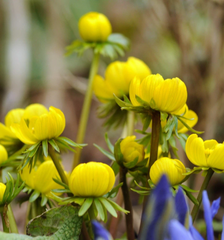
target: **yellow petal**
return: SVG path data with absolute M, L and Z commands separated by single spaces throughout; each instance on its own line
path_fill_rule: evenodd
M 4 146 L 0 144 L 0 164 L 4 162 L 8 159 L 8 154 Z
M 32 168 L 30 172 L 30 167 L 31 166 L 27 165 L 19 172 L 22 180 L 26 183 L 27 186 L 33 189 L 34 189 L 35 185 L 34 186 L 34 181 L 36 173 L 36 168 Z
M 13 123 L 20 123 L 21 120 L 24 113 L 24 109 L 23 109 L 17 108 L 19 109 L 14 109 L 8 112 L 5 118 L 5 124 L 9 129 L 10 127 Z
M 224 160 L 223 162 L 224 156 L 224 144 L 217 144 L 216 146 L 215 144 L 215 149 L 213 150 L 208 158 L 207 163 L 208 161 L 208 166 L 210 167 L 219 169 L 224 170 Z
M 188 138 L 186 142 L 186 144 L 185 148 L 188 159 L 194 164 L 198 166 L 208 167 L 207 161 L 206 161 L 204 144 L 203 140 L 195 134 L 191 134 Z
M 197 114 L 193 111 L 192 110 L 188 110 L 184 116 L 184 117 L 188 119 L 182 119 L 189 127 L 193 128 L 196 124 L 198 122 L 198 118 Z M 178 122 L 178 132 L 181 133 L 185 133 L 189 130 L 179 121 Z
M 141 80 L 137 78 L 135 78 L 131 81 L 129 89 L 129 95 L 131 102 L 134 106 L 140 106 L 140 104 L 136 99 L 136 95 L 140 97 L 140 90 Z
M 3 197 L 6 189 L 6 185 L 2 183 L 0 183 L 0 203 L 3 199 Z
M 35 103 L 37 104 L 32 104 L 27 107 L 26 107 L 23 117 L 25 119 L 31 119 L 33 117 L 41 116 L 43 114 L 47 114 L 48 112 L 47 108 L 41 104 L 39 104 Z

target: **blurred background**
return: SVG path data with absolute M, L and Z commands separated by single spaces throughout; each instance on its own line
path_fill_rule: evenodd
M 179 77 L 186 83 L 188 90 L 188 106 L 198 114 L 200 120 L 194 129 L 204 131 L 203 140 L 214 138 L 219 142 L 223 142 L 224 138 L 224 12 L 224 0 L 159 0 L 155 1 L 139 0 L 50 0 L 46 1 L 32 0 L 2 0 L 0 5 L 0 120 L 4 123 L 4 117 L 9 110 L 19 107 L 23 108 L 32 103 L 42 103 L 48 107 L 52 105 L 61 109 L 65 114 L 67 123 L 64 135 L 75 140 L 77 132 L 79 119 L 85 92 L 92 55 L 91 51 L 86 51 L 81 58 L 74 54 L 68 57 L 64 57 L 65 47 L 80 37 L 78 33 L 78 20 L 84 14 L 90 11 L 97 11 L 106 15 L 111 22 L 114 32 L 122 33 L 131 40 L 131 48 L 124 57 L 118 60 L 126 60 L 128 56 L 132 56 L 142 59 L 151 69 L 153 73 L 159 73 L 165 78 Z M 98 101 L 94 97 L 85 141 L 89 145 L 83 150 L 82 161 L 109 161 L 93 146 L 93 142 L 105 148 L 103 136 L 106 130 L 102 126 L 103 120 L 97 118 Z M 224 207 L 224 174 L 215 174 L 209 186 L 210 200 L 222 195 L 222 203 Z M 101 58 L 99 73 L 103 75 L 105 68 L 112 61 L 107 58 Z M 120 136 L 121 129 L 111 129 L 108 136 L 115 142 Z M 200 175 L 189 183 L 192 188 L 199 189 L 203 179 Z M 66 170 L 69 170 L 72 163 L 73 155 L 65 155 Z M 187 160 L 184 153 L 180 151 L 180 158 L 187 166 L 191 166 Z M 223 215 L 220 210 L 220 220 Z

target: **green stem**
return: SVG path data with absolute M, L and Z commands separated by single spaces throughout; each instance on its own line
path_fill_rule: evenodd
M 130 111 L 128 111 L 127 120 L 127 136 L 131 136 L 133 134 L 134 128 L 134 124 L 135 116 L 134 112 Z
M 10 229 L 12 233 L 18 233 L 18 230 L 16 222 L 14 217 L 13 212 L 11 208 L 11 206 L 9 203 L 8 207 L 8 211 L 7 213 L 9 221 Z
M 197 205 L 195 204 L 192 210 L 191 214 L 193 221 L 194 222 L 197 216 L 202 200 L 202 194 L 205 189 L 207 189 L 207 187 L 212 176 L 214 172 L 210 167 L 205 177 L 199 193 L 197 199 L 199 204 Z
M 49 143 L 48 147 L 49 151 L 48 149 L 49 154 L 52 159 L 57 170 L 63 183 L 66 183 L 64 184 L 68 185 L 68 181 L 63 168 L 62 167 L 62 166 L 59 161 L 55 152 L 52 146 Z
M 152 125 L 151 142 L 150 155 L 149 168 L 148 173 L 150 173 L 151 166 L 152 166 L 157 159 L 158 153 L 159 140 L 160 130 L 160 124 L 161 126 L 160 119 L 160 112 L 158 111 L 154 111 L 152 114 Z
M 126 221 L 126 225 L 127 239 L 130 240 L 134 240 L 135 238 L 135 236 L 133 226 L 133 214 L 131 202 L 129 190 L 127 183 L 126 177 L 127 169 L 120 167 L 120 182 L 123 182 L 122 189 L 123 196 L 124 200 L 125 209 L 129 211 L 129 213 L 125 215 Z
M 2 223 L 3 227 L 3 231 L 7 233 L 9 233 L 9 226 L 8 228 L 5 222 L 4 214 L 5 213 L 1 212 Z
M 85 135 L 87 125 L 91 103 L 92 98 L 93 84 L 94 77 L 97 73 L 98 70 L 99 60 L 100 55 L 98 54 L 94 54 L 94 56 L 91 67 L 89 77 L 88 87 L 86 92 L 83 106 L 80 120 L 79 125 L 77 136 L 76 143 L 81 144 L 83 143 Z M 73 169 L 79 164 L 80 160 L 81 153 L 81 149 L 79 148 L 77 148 L 74 157 L 73 165 Z

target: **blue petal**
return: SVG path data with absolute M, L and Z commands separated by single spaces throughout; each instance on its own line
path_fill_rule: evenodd
M 109 232 L 98 222 L 94 220 L 92 222 L 94 236 L 94 240 L 100 239 L 103 240 L 101 239 L 106 240 L 110 240 L 111 238 L 111 236 Z
M 213 201 L 212 203 L 211 210 L 212 217 L 213 219 L 215 215 L 216 215 L 218 211 L 219 210 L 221 197 L 217 198 L 219 199 Z
M 189 231 L 187 231 L 183 225 L 176 220 L 171 220 L 169 224 L 169 229 L 170 239 L 173 240 L 194 240 L 191 235 Z
M 210 207 L 210 203 L 208 198 L 207 191 L 203 191 L 203 198 L 202 198 L 204 210 L 204 216 L 206 224 L 207 236 L 207 240 L 214 240 L 214 236 L 212 222 L 212 216 Z
M 194 227 L 192 221 L 192 217 L 190 216 L 189 218 L 190 226 L 189 230 L 194 240 L 204 240 L 202 236 L 200 234 Z
M 178 217 L 179 222 L 184 226 L 185 225 L 186 219 L 188 212 L 188 206 L 182 189 L 180 188 L 179 188 L 175 197 L 175 207 Z
M 168 221 L 170 220 L 173 215 L 174 217 L 174 211 L 173 206 L 174 204 L 172 194 L 170 190 L 170 186 L 166 176 L 164 175 L 163 175 L 155 189 L 153 191 L 150 197 L 150 202 L 148 199 L 148 202 L 145 213 L 143 217 L 143 221 L 144 223 L 142 231 L 140 235 L 140 240 L 151 240 L 164 239 L 167 232 Z
M 224 240 L 224 215 L 222 221 L 223 228 L 221 238 L 221 240 Z

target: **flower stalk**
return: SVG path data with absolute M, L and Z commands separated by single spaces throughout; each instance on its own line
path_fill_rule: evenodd
M 81 144 L 83 143 L 85 135 L 87 124 L 87 120 L 88 122 L 90 108 L 91 104 L 93 88 L 93 83 L 94 77 L 96 74 L 98 70 L 99 60 L 100 55 L 98 54 L 94 54 L 94 56 L 91 67 L 89 77 L 88 87 L 86 92 L 83 106 L 80 120 L 79 125 L 78 132 L 77 136 L 76 143 Z M 75 153 L 74 158 L 72 169 L 73 169 L 79 164 L 80 160 L 81 153 L 81 149 L 77 148 Z
M 122 191 L 124 200 L 125 209 L 129 211 L 129 213 L 125 215 L 126 221 L 127 239 L 130 240 L 134 240 L 135 238 L 133 226 L 133 214 L 131 202 L 130 195 L 127 183 L 126 177 L 127 169 L 122 167 L 120 167 L 120 183 L 123 183 L 122 187 Z
M 193 222 L 194 222 L 197 216 L 202 200 L 202 194 L 204 190 L 206 190 L 210 180 L 214 172 L 210 167 L 205 177 L 199 193 L 197 198 L 198 202 L 198 205 L 195 204 L 192 210 L 191 214 Z
M 68 181 L 64 171 L 59 161 L 53 148 L 49 143 L 48 148 L 49 154 L 52 159 L 53 162 L 61 178 L 62 182 L 66 184 L 67 185 L 68 185 Z
M 150 156 L 149 167 L 149 171 L 147 172 L 150 172 L 150 169 L 151 167 L 157 159 L 158 153 L 159 140 L 160 132 L 160 124 L 161 126 L 160 119 L 160 112 L 158 111 L 154 111 L 152 114 L 152 126 L 151 141 Z

